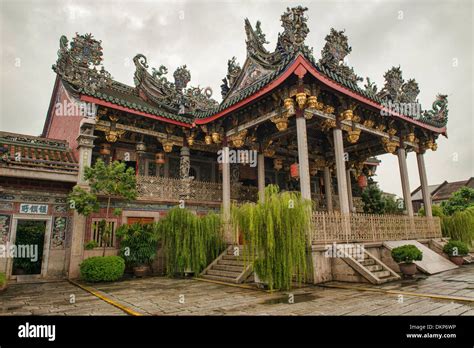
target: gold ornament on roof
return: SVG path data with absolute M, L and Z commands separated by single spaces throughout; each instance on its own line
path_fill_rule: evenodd
M 307 99 L 307 96 L 305 92 L 299 92 L 301 93 L 297 93 L 295 97 L 296 97 L 296 101 L 300 109 L 303 109 L 305 107 Z
M 126 132 L 123 130 L 107 130 L 105 136 L 107 141 L 113 143 L 114 143 Z
M 325 105 L 324 108 L 324 112 L 328 114 L 333 114 L 335 110 L 335 108 L 334 107 L 329 105 Z
M 165 153 L 169 153 L 172 152 L 173 146 L 173 142 L 169 140 L 164 140 L 162 143 L 163 149 Z
M 307 106 L 308 108 L 317 109 L 319 102 L 318 104 L 317 97 L 315 96 L 310 96 L 307 101 Z
M 246 128 L 235 135 L 232 136 L 231 139 L 233 146 L 236 146 L 234 147 L 238 148 L 242 147 L 245 143 L 245 139 L 248 131 L 247 130 Z
M 287 129 L 288 125 L 288 118 L 284 115 L 280 115 L 282 116 L 277 116 L 272 118 L 271 120 L 276 126 L 279 131 L 283 131 Z
M 414 133 L 412 132 L 406 135 L 406 140 L 413 143 L 413 141 L 414 143 L 416 138 Z
M 353 119 L 353 111 L 350 109 L 346 109 L 348 110 L 342 111 L 340 115 L 343 120 L 349 120 L 349 121 Z
M 204 139 L 205 143 L 205 144 L 210 145 L 212 144 L 212 137 L 210 135 L 206 135 Z
M 369 120 L 364 120 L 363 125 L 368 128 L 372 128 L 374 126 L 375 122 L 372 120 L 367 119 Z
M 356 143 L 359 139 L 361 132 L 361 130 L 360 129 L 356 129 L 354 130 L 350 130 L 348 133 L 347 140 L 352 144 Z
M 284 101 L 284 106 L 287 111 L 288 115 L 290 116 L 294 114 L 295 112 L 295 103 L 293 99 L 294 98 L 286 98 Z
M 216 132 L 213 132 L 211 135 L 212 141 L 217 144 L 218 143 L 220 143 L 220 134 Z

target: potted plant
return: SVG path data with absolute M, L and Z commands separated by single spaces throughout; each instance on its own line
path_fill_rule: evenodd
M 7 287 L 7 284 L 6 277 L 5 273 L 0 272 L 0 292 L 4 291 Z
M 136 223 L 129 225 L 123 224 L 117 231 L 117 236 L 121 238 L 120 243 L 120 254 L 124 259 L 127 265 L 132 267 L 135 276 L 142 277 L 150 273 L 150 265 L 153 261 L 156 255 L 158 239 L 157 226 L 156 224 L 145 224 Z
M 416 273 L 416 264 L 413 263 L 413 261 L 421 261 L 423 256 L 422 252 L 416 246 L 412 245 L 402 245 L 404 246 L 397 247 L 392 250 L 392 257 L 399 265 L 401 273 L 406 276 L 411 277 Z
M 468 245 L 465 243 L 461 241 L 454 240 L 450 240 L 443 248 L 443 252 L 445 252 L 449 257 L 450 261 L 456 264 L 457 265 L 461 265 L 465 262 L 463 258 L 468 254 L 469 250 Z

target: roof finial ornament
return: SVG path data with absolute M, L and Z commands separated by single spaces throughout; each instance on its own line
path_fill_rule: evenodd
M 278 46 L 288 53 L 292 53 L 299 50 L 308 49 L 304 44 L 305 39 L 309 31 L 307 24 L 308 19 L 303 13 L 309 9 L 306 7 L 298 6 L 291 8 L 287 8 L 287 10 L 281 17 L 282 26 L 285 30 L 279 35 L 278 42 Z
M 112 83 L 112 79 L 110 75 L 101 64 L 103 55 L 102 50 L 101 41 L 95 40 L 92 34 L 79 35 L 77 32 L 68 48 L 68 40 L 66 36 L 61 36 L 57 62 L 52 67 L 55 72 L 64 80 L 71 84 L 71 87 L 77 91 L 82 90 L 92 92 L 96 90 L 107 86 Z M 99 70 L 96 69 L 101 66 Z
M 182 90 L 186 88 L 187 85 L 191 79 L 191 75 L 189 70 L 186 68 L 186 64 L 182 66 L 177 68 L 173 74 L 173 75 L 175 82 L 175 86 L 177 90 L 177 91 L 182 92 Z

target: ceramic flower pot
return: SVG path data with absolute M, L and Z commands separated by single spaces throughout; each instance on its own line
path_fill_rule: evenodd
M 416 264 L 414 263 L 399 263 L 400 271 L 401 271 L 403 275 L 410 277 L 414 276 L 416 273 Z
M 459 266 L 463 264 L 464 262 L 463 256 L 449 256 L 450 261 Z
M 143 277 L 149 274 L 150 268 L 148 265 L 143 265 L 139 266 L 133 267 L 133 271 L 135 276 L 138 277 Z

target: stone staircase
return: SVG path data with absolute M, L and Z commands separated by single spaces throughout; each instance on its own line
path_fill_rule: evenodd
M 364 250 L 363 255 L 363 260 L 358 258 L 354 258 L 352 253 L 348 252 L 344 252 L 345 256 L 343 259 L 347 264 L 372 284 L 380 284 L 401 279 L 399 275 L 378 259 L 376 257 Z
M 252 274 L 252 264 L 247 262 L 246 265 L 244 254 L 245 250 L 243 246 L 231 245 L 200 274 L 200 277 L 205 279 L 224 282 L 237 284 L 242 283 Z

